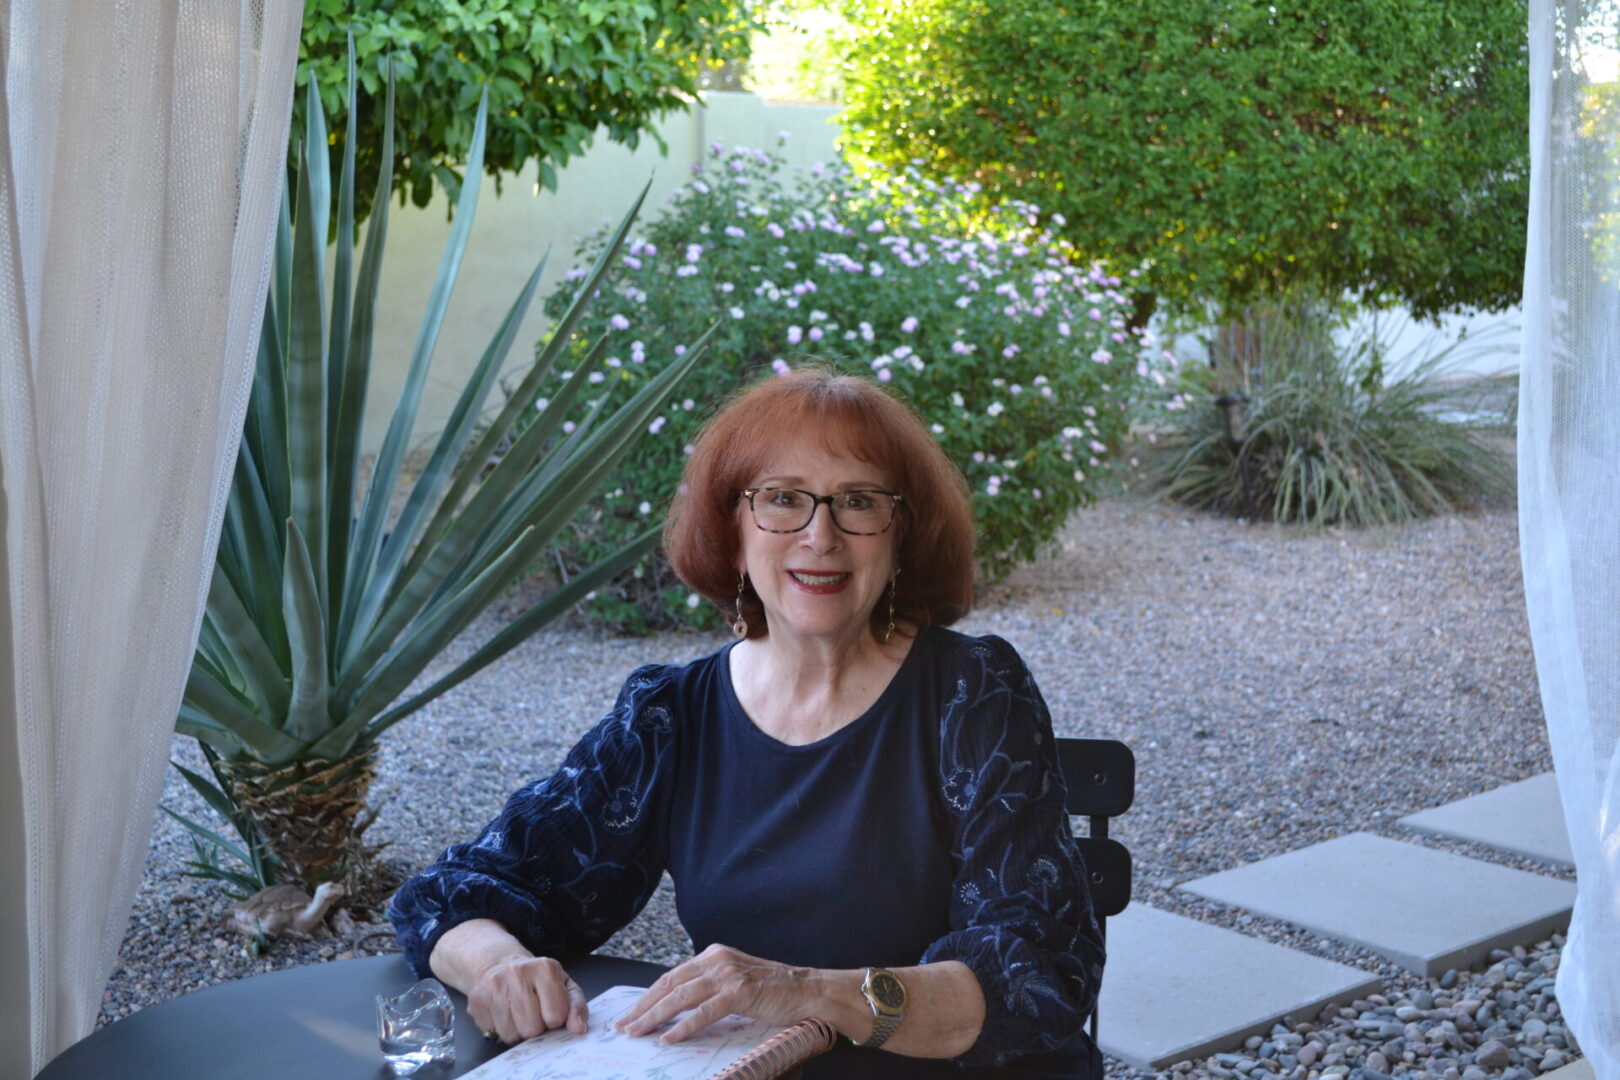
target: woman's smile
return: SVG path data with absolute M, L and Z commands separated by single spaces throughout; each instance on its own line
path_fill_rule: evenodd
M 793 569 L 789 569 L 787 573 L 791 580 L 799 589 L 816 594 L 829 594 L 838 592 L 845 588 L 853 575 L 847 572 L 819 572 Z

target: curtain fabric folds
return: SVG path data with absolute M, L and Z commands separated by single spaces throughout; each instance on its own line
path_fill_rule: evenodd
M 1555 989 L 1566 1020 L 1600 1080 L 1620 1080 L 1620 96 L 1620 5 L 1611 0 L 1532 0 L 1530 8 L 1531 86 L 1531 205 L 1525 279 L 1525 312 L 1519 412 L 1519 494 L 1521 550 L 1528 613 L 1548 731 L 1580 887 Z
M 177 711 L 194 648 L 251 381 L 283 179 L 302 0 L 8 0 L 0 3 L 0 63 L 5 84 L 0 116 L 0 479 L 4 486 L 0 637 L 13 676 L 0 689 L 0 806 L 21 805 L 20 849 L 0 835 L 1 877 L 20 882 L 26 909 L 26 949 L 9 940 L 7 959 L 24 961 L 0 982 L 0 1076 L 28 1076 L 93 1027 L 143 867 Z M 0 912 L 0 938 L 19 926 L 15 912 Z

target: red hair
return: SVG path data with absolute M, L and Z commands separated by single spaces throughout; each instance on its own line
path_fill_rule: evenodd
M 974 535 L 969 494 L 965 480 L 912 410 L 868 380 L 810 366 L 771 376 L 737 393 L 703 428 L 688 459 L 664 532 L 665 555 L 678 577 L 715 606 L 729 622 L 738 614 L 736 565 L 741 544 L 737 511 L 741 491 L 782 448 L 785 433 L 818 433 L 828 453 L 855 458 L 883 469 L 903 498 L 895 523 L 898 575 L 894 605 L 897 618 L 918 629 L 934 624 L 949 625 L 970 610 L 974 575 Z M 768 633 L 761 603 L 750 586 L 739 604 L 752 638 Z M 880 634 L 889 622 L 886 598 L 870 615 L 874 634 Z

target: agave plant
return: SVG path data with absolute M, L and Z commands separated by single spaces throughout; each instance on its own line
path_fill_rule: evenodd
M 646 553 L 657 540 L 654 528 L 549 593 L 451 671 L 404 700 L 398 700 L 431 659 L 525 571 L 600 487 L 703 351 L 695 347 L 621 403 L 581 400 L 601 349 L 575 370 L 543 411 L 520 420 L 567 343 L 640 208 L 638 199 L 520 384 L 492 422 L 483 409 L 536 288 L 545 260 L 529 276 L 478 364 L 396 517 L 391 514 L 430 359 L 474 217 L 485 136 L 486 104 L 481 101 L 451 238 L 443 255 L 399 401 L 362 494 L 361 422 L 372 351 L 379 274 L 388 224 L 394 87 L 389 85 L 381 173 L 356 274 L 354 237 L 355 90 L 351 60 L 348 132 L 339 186 L 333 281 L 324 282 L 331 194 L 325 118 L 312 79 L 297 175 L 297 214 L 284 202 L 272 284 L 266 307 L 257 370 L 201 632 L 176 729 L 203 742 L 216 782 L 188 770 L 185 776 L 243 835 L 241 848 L 193 823 L 194 833 L 250 864 L 237 883 L 263 886 L 278 876 L 308 884 L 337 879 L 364 896 L 374 883 L 364 807 L 379 738 L 396 723 L 495 660 Z M 221 877 L 215 847 L 199 844 L 196 869 Z M 588 418 L 569 431 L 563 419 L 583 408 Z
M 1459 362 L 1499 351 L 1486 335 L 1442 343 L 1436 334 L 1391 365 L 1396 374 L 1386 377 L 1387 346 L 1374 325 L 1361 325 L 1343 345 L 1333 338 L 1334 315 L 1319 305 L 1297 302 L 1267 308 L 1251 327 L 1241 363 L 1217 352 L 1213 371 L 1193 372 L 1185 389 L 1242 390 L 1248 407 L 1245 428 L 1235 436 L 1215 407 L 1199 401 L 1179 415 L 1154 472 L 1165 496 L 1184 504 L 1310 526 L 1399 524 L 1447 511 L 1478 496 L 1498 497 L 1512 490 L 1512 474 L 1505 457 L 1488 439 L 1488 422 L 1469 412 L 1457 416 Z

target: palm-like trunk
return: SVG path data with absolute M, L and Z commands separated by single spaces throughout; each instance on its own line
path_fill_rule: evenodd
M 246 812 L 281 866 L 285 878 L 311 889 L 326 881 L 343 883 L 350 899 L 368 906 L 382 898 L 373 894 L 386 887 L 374 858 L 381 847 L 367 847 L 362 836 L 376 816 L 365 809 L 365 798 L 376 772 L 376 746 L 366 746 L 341 760 L 303 759 L 277 768 L 252 759 L 220 762 L 237 804 Z

